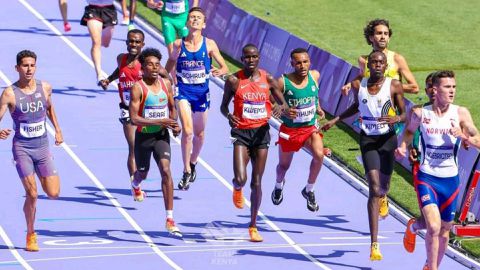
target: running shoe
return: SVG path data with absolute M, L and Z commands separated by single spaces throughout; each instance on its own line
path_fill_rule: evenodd
M 191 176 L 189 181 L 192 183 L 196 180 L 196 170 L 195 168 L 196 164 L 190 163 L 191 172 Z
M 39 247 L 37 241 L 37 236 L 35 232 L 30 234 L 27 233 L 26 240 L 26 251 L 35 252 L 39 251 Z
M 242 188 L 238 189 L 238 191 L 235 187 L 233 190 L 233 203 L 237 209 L 242 209 L 244 205 L 244 199 L 243 197 Z
M 71 26 L 69 22 L 65 22 L 67 23 L 64 23 L 64 32 L 69 32 L 71 30 Z
M 319 207 L 315 199 L 315 195 L 313 191 L 308 192 L 306 191 L 306 187 L 304 187 L 304 189 L 300 192 L 307 201 L 307 207 L 309 211 L 315 212 L 319 210 Z
M 283 200 L 283 190 L 275 187 L 273 191 L 272 190 L 271 198 L 274 205 L 279 205 Z
M 167 218 L 165 228 L 166 226 L 166 230 L 172 235 L 178 237 L 182 237 L 182 235 L 179 229 L 175 224 L 174 220 L 170 218 Z
M 380 205 L 379 211 L 379 215 L 381 219 L 385 219 L 389 214 L 389 204 L 387 196 L 386 195 L 382 197 L 381 197 L 379 201 L 379 207 Z
M 128 31 L 135 29 L 135 27 L 133 23 L 134 22 L 130 22 L 129 24 L 128 22 Z
M 250 241 L 253 242 L 262 242 L 263 240 L 263 239 L 259 233 L 256 227 L 249 227 L 249 231 Z
M 131 191 L 132 189 L 132 194 L 134 201 L 141 202 L 145 199 L 146 195 L 147 194 L 143 191 L 142 191 L 140 187 L 136 188 L 132 186 Z
M 412 218 L 408 221 L 406 228 L 403 239 L 403 244 L 406 251 L 410 253 L 413 253 L 415 249 L 416 239 L 416 233 L 412 233 L 410 229 L 415 222 L 415 220 L 416 219 Z
M 121 25 L 128 25 L 129 23 L 129 17 L 127 16 L 125 17 L 123 17 L 123 19 L 121 23 Z
M 191 173 L 185 172 L 184 171 L 182 178 L 178 184 L 178 188 L 181 190 L 188 190 L 189 188 L 191 176 Z
M 428 264 L 426 262 L 424 266 L 423 265 L 423 270 L 429 270 Z
M 378 242 L 374 242 L 371 244 L 371 248 L 370 259 L 372 261 L 377 261 L 382 260 L 383 257 L 380 251 L 379 244 Z

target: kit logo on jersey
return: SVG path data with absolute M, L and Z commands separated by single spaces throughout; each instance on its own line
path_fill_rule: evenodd
M 125 78 L 126 76 L 124 72 L 122 72 L 122 75 L 121 73 L 120 78 Z
M 185 51 L 184 53 L 183 51 L 180 57 L 186 57 Z

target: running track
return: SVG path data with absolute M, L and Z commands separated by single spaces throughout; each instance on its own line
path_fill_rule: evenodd
M 51 201 L 40 191 L 36 224 L 41 252 L 25 253 L 25 224 L 22 210 L 23 190 L 12 162 L 11 139 L 0 143 L 0 162 L 2 186 L 0 193 L 0 269 L 247 269 L 420 269 L 425 259 L 424 241 L 419 237 L 416 253 L 410 255 L 403 250 L 402 240 L 406 216 L 392 207 L 390 217 L 380 223 L 380 240 L 384 261 L 373 263 L 369 261 L 369 238 L 366 206 L 365 187 L 328 159 L 315 188 L 321 211 L 314 214 L 308 211 L 300 191 L 304 187 L 309 161 L 308 153 L 301 152 L 296 155 L 291 169 L 288 173 L 283 204 L 274 207 L 269 197 L 274 184 L 278 149 L 272 145 L 263 182 L 263 218 L 258 224 L 265 242 L 257 244 L 248 242 L 249 207 L 239 211 L 231 204 L 232 153 L 227 122 L 220 114 L 221 86 L 211 83 L 212 108 L 207 129 L 207 138 L 201 157 L 197 180 L 187 192 L 175 190 L 175 219 L 184 234 L 184 239 L 176 239 L 167 235 L 164 228 L 165 217 L 158 170 L 153 163 L 150 175 L 143 185 L 149 196 L 143 203 L 136 203 L 131 199 L 126 162 L 127 149 L 118 119 L 118 95 L 114 87 L 105 92 L 96 87 L 93 67 L 89 59 L 90 41 L 86 28 L 78 24 L 83 11 L 84 1 L 69 1 L 69 17 L 73 27 L 70 33 L 63 35 L 63 28 L 56 0 L 21 0 L 4 3 L 0 12 L 0 34 L 2 38 L 0 49 L 0 86 L 4 87 L 18 78 L 14 69 L 16 53 L 22 49 L 31 49 L 38 54 L 37 78 L 50 82 L 54 89 L 54 101 L 66 144 L 61 147 L 52 147 L 62 182 L 61 197 L 56 201 Z M 115 67 L 117 54 L 125 51 L 126 27 L 117 26 L 110 48 L 102 50 L 103 69 L 109 74 Z M 179 141 L 172 140 L 172 170 L 176 187 L 182 169 Z M 166 56 L 164 44 L 150 34 L 146 35 L 146 45 L 160 48 Z M 451 258 L 444 258 L 442 269 L 460 269 L 466 268 Z M 11 127 L 11 117 L 4 116 L 1 127 Z M 272 128 L 272 142 L 278 137 Z M 467 261 L 470 267 L 480 266 Z M 452 257 L 459 255 L 451 250 Z

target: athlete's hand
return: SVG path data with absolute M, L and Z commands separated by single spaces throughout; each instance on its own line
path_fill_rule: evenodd
M 342 94 L 342 95 L 347 96 L 351 89 L 351 85 L 352 86 L 350 82 L 346 84 L 341 88 Z
M 284 111 L 288 109 L 288 106 L 284 105 L 282 105 L 276 104 L 273 108 L 272 112 L 272 116 L 276 118 L 280 118 L 283 115 Z
M 399 147 L 395 149 L 395 158 L 398 160 L 400 160 L 406 157 L 407 153 L 405 152 L 407 152 L 406 147 L 405 145 L 403 145 L 399 146 Z
M 319 115 L 319 119 L 324 119 L 325 117 L 325 113 L 322 109 L 318 109 L 320 110 L 317 110 L 317 114 Z
M 181 128 L 178 124 L 175 128 L 172 128 L 172 132 L 175 138 L 176 137 L 181 133 Z
M 212 65 L 210 71 L 212 75 L 212 76 L 217 77 L 221 76 L 222 75 L 218 68 L 217 68 L 213 66 Z
M 457 138 L 459 138 L 464 141 L 468 141 L 469 138 L 463 132 L 461 128 L 461 127 L 455 125 L 454 121 L 451 121 L 451 125 L 450 132 L 451 135 Z
M 99 81 L 99 86 L 101 86 L 103 90 L 107 90 L 107 88 L 110 83 L 111 82 L 107 79 L 103 79 Z
M 413 162 L 417 161 L 418 156 L 418 152 L 416 148 L 412 147 L 409 152 L 409 159 L 410 163 L 415 163 Z
M 336 124 L 337 121 L 335 120 L 336 118 L 333 119 L 327 122 L 320 127 L 321 130 L 325 132 L 327 131 Z
M 12 130 L 10 129 L 1 129 L 0 132 L 0 139 L 1 139 L 5 140 L 10 134 Z
M 289 108 L 285 110 L 284 109 L 283 115 L 288 118 L 291 119 L 295 119 L 297 115 L 297 109 L 293 108 L 289 107 L 291 108 Z
M 64 142 L 62 133 L 60 132 L 62 131 L 56 131 L 55 134 L 55 145 L 57 145 L 57 146 Z
M 229 120 L 229 125 L 233 128 L 237 127 L 239 125 L 240 121 L 240 119 L 236 116 L 230 113 L 227 116 L 228 122 Z
M 147 1 L 147 6 L 152 9 L 155 9 L 162 10 L 164 4 L 162 0 L 158 1 L 150 0 Z
M 165 119 L 160 119 L 160 125 L 161 125 L 169 129 L 173 130 L 179 126 L 176 120 L 168 118 L 163 118 Z
M 400 116 L 396 115 L 392 116 L 383 116 L 378 118 L 378 122 L 381 123 L 385 123 L 391 125 L 398 123 L 401 119 Z

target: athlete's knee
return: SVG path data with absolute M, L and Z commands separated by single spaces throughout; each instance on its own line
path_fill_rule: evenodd
M 38 193 L 36 189 L 31 188 L 31 189 L 26 190 L 26 195 L 27 199 L 34 200 L 36 200 L 38 196 Z
M 374 184 L 370 183 L 369 189 L 369 193 L 370 197 L 375 197 L 379 198 L 383 196 L 381 186 L 377 184 Z
M 250 185 L 250 187 L 253 191 L 253 189 L 257 190 L 261 189 L 261 181 L 260 177 L 254 177 L 251 182 Z
M 432 237 L 436 237 L 440 236 L 441 230 L 442 232 L 441 228 L 442 226 L 436 222 L 434 223 L 432 223 L 428 224 L 427 231 L 428 234 Z
M 58 190 L 51 191 L 47 191 L 46 193 L 50 200 L 51 199 L 57 199 L 59 196 L 60 192 L 59 188 Z
M 242 186 L 246 183 L 247 179 L 247 176 L 245 175 L 238 175 L 234 177 L 233 181 L 238 184 Z
M 323 162 L 324 157 L 323 148 L 321 149 L 317 149 L 314 151 L 312 156 L 314 161 L 317 162 Z
M 193 138 L 193 129 L 187 127 L 182 130 L 182 137 L 188 140 L 192 140 Z
M 277 171 L 287 171 L 289 169 L 290 165 L 290 164 L 279 163 L 277 166 Z
M 196 132 L 195 131 L 195 135 L 194 133 L 196 139 L 199 140 L 203 141 L 205 138 L 205 132 L 203 129 L 202 131 Z
M 136 179 L 140 179 L 142 180 L 146 179 L 148 172 L 149 171 L 141 171 L 137 170 L 135 173 L 135 177 Z
M 160 165 L 160 171 L 162 179 L 162 180 L 168 178 L 171 174 L 171 170 L 169 165 Z

